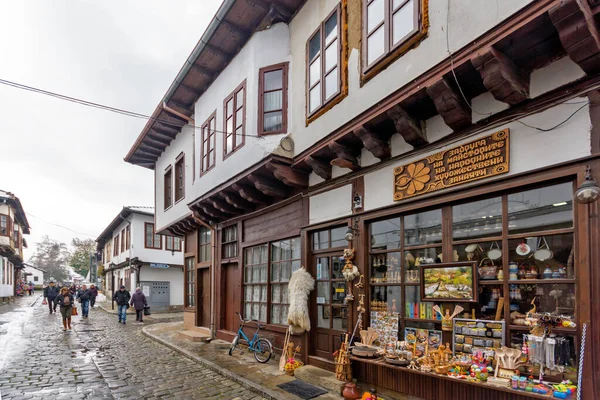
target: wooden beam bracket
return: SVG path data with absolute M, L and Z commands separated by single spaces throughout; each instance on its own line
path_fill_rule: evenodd
M 304 161 L 313 171 L 315 173 L 322 178 L 326 180 L 331 179 L 332 173 L 332 167 L 330 163 L 322 159 L 313 157 L 314 156 L 307 156 Z
M 416 148 L 420 147 L 428 143 L 426 135 L 426 131 L 423 122 L 416 120 L 398 104 L 386 111 L 387 116 L 393 121 L 397 133 L 401 135 L 408 144 Z
M 305 188 L 308 187 L 308 174 L 297 170 L 292 169 L 290 166 L 271 162 L 266 164 L 266 166 L 272 172 L 276 179 L 282 182 L 288 186 Z
M 384 139 L 379 136 L 374 132 L 363 125 L 354 129 L 354 133 L 362 142 L 366 149 L 372 153 L 376 157 L 382 160 L 391 157 L 391 151 L 389 141 Z
M 448 126 L 452 128 L 455 132 L 459 131 L 472 125 L 472 120 L 471 109 L 459 91 L 454 89 L 450 83 L 444 77 L 438 81 L 434 83 L 425 90 L 433 101 L 438 112 Z
M 361 168 L 358 161 L 358 156 L 359 152 L 355 149 L 349 147 L 338 142 L 333 142 L 329 144 L 329 149 L 335 153 L 337 158 L 331 160 L 330 164 L 343 168 L 347 168 L 355 171 Z
M 283 186 L 277 181 L 258 175 L 252 174 L 248 174 L 247 177 L 249 181 L 253 183 L 257 190 L 268 196 L 279 198 L 286 198 L 287 192 Z

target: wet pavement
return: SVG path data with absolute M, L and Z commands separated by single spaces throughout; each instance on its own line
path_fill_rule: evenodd
M 135 323 L 135 318 L 128 318 L 127 325 L 118 324 L 116 316 L 95 308 L 90 311 L 90 317 L 86 320 L 78 316 L 73 316 L 73 332 L 63 332 L 60 314 L 49 315 L 47 306 L 41 304 L 42 300 L 39 295 L 18 298 L 13 304 L 0 306 L 0 399 L 7 399 L 242 399 L 260 399 L 261 397 L 228 378 L 191 360 L 143 335 L 141 331 L 143 326 Z M 155 323 L 149 321 L 144 325 Z

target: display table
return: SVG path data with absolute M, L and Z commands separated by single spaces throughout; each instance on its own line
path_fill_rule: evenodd
M 446 400 L 457 399 L 516 400 L 523 399 L 550 399 L 551 395 L 543 395 L 512 389 L 507 385 L 501 386 L 490 383 L 476 382 L 454 378 L 444 375 L 419 371 L 386 363 L 382 358 L 371 359 L 349 356 L 352 363 L 352 372 L 354 377 L 361 381 L 402 393 L 426 399 Z

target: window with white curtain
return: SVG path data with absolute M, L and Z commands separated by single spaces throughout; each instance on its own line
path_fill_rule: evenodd
M 288 76 L 288 63 L 284 63 L 266 67 L 259 70 L 259 103 L 258 130 L 259 134 L 277 134 L 287 132 L 287 98 Z
M 339 4 L 326 19 L 321 24 L 315 33 L 309 39 L 307 45 L 307 85 L 308 115 L 312 115 L 341 92 L 340 67 L 341 43 L 340 15 L 341 11 Z

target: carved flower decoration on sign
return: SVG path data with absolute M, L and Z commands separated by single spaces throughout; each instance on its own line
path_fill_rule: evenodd
M 427 183 L 431 180 L 430 173 L 431 169 L 421 162 L 414 164 L 407 165 L 405 172 L 396 178 L 396 184 L 397 190 L 406 190 L 407 195 L 413 195 L 424 188 L 426 183 Z

